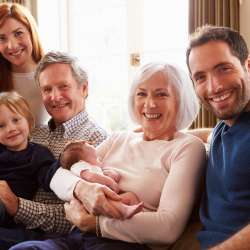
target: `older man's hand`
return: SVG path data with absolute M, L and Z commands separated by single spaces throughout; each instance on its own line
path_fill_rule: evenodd
M 79 181 L 76 186 L 74 192 L 75 197 L 80 201 L 81 201 L 87 211 L 92 214 L 97 215 L 102 215 L 115 218 L 120 219 L 122 218 L 122 214 L 106 199 L 108 198 L 114 200 L 120 201 L 121 197 L 109 188 L 107 186 L 96 183 L 91 183 L 83 181 Z
M 96 220 L 94 215 L 88 214 L 83 205 L 76 199 L 72 199 L 69 203 L 65 203 L 64 207 L 65 209 L 66 219 L 76 226 L 82 231 L 86 232 L 95 232 L 96 226 Z
M 17 213 L 18 207 L 18 198 L 12 191 L 6 181 L 0 180 L 0 198 L 1 200 L 4 204 L 9 215 L 13 216 Z

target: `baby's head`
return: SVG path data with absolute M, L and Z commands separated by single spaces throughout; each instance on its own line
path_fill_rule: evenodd
M 20 95 L 14 91 L 9 92 L 1 92 L 0 95 L 0 143 L 4 145 L 8 148 L 17 151 L 22 150 L 25 144 L 27 147 L 28 138 L 34 126 L 34 119 L 29 106 L 26 100 Z
M 60 163 L 62 167 L 66 169 L 70 169 L 73 164 L 81 160 L 83 160 L 91 164 L 96 165 L 97 163 L 97 158 L 95 148 L 91 145 L 84 141 L 75 141 L 67 144 L 66 145 L 60 157 Z

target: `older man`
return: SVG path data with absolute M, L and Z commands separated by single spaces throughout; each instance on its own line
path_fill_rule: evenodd
M 50 149 L 57 158 L 67 142 L 74 140 L 84 140 L 89 142 L 96 146 L 102 142 L 107 136 L 106 132 L 91 120 L 85 109 L 85 100 L 88 94 L 88 79 L 87 74 L 79 65 L 76 59 L 65 53 L 55 52 L 49 52 L 41 61 L 38 66 L 35 77 L 40 87 L 44 104 L 48 112 L 52 117 L 47 126 L 36 129 L 33 133 L 33 141 L 44 144 Z M 65 218 L 63 204 L 53 193 L 45 192 L 38 192 L 33 202 L 32 201 L 16 197 L 11 191 L 6 183 L 2 181 L 0 184 L 0 199 L 5 203 L 8 213 L 13 216 L 17 222 L 25 225 L 26 231 L 22 225 L 17 230 L 0 228 L 0 249 L 5 243 L 7 248 L 11 245 L 20 241 L 35 238 L 40 238 L 40 234 L 36 233 L 38 229 L 49 232 L 65 233 L 69 231 L 71 225 Z M 97 208 L 112 216 L 119 216 L 115 208 L 106 202 L 106 196 L 115 199 L 119 197 L 107 187 L 97 184 L 92 184 L 82 181 L 84 188 L 82 191 L 85 201 L 89 203 L 99 200 L 104 205 Z M 104 179 L 104 184 L 117 185 L 114 183 L 110 183 L 110 179 Z M 57 170 L 50 170 L 52 175 Z M 49 179 L 44 182 L 49 184 Z M 72 177 L 68 175 L 69 180 Z M 93 187 L 95 191 L 91 190 Z M 35 231 L 30 229 L 36 229 Z

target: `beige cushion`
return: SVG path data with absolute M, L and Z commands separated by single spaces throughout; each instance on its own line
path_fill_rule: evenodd
M 202 227 L 200 222 L 196 221 L 194 222 L 190 222 L 184 232 L 181 236 L 170 248 L 170 250 L 200 250 L 200 246 L 198 241 L 196 237 L 197 232 L 200 231 L 201 227 Z

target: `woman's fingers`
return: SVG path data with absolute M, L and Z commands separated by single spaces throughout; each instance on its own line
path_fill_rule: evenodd
M 105 176 L 109 176 L 111 178 L 117 183 L 120 181 L 121 177 L 121 175 L 116 171 L 112 169 L 103 169 L 103 173 Z
M 111 178 L 108 176 L 103 175 L 96 173 L 95 173 L 88 171 L 81 171 L 80 176 L 80 177 L 89 182 L 96 183 L 98 183 L 106 186 L 118 193 L 119 191 L 119 187 L 117 183 Z
M 99 192 L 98 190 L 99 195 L 98 195 L 94 205 L 93 208 L 93 214 L 98 215 L 102 215 L 113 218 L 120 219 L 122 218 L 122 215 L 118 209 L 114 206 L 112 204 L 109 200 L 109 199 L 116 200 L 121 200 L 121 197 L 114 192 L 112 190 L 105 186 L 101 186 Z
M 88 212 L 95 215 L 104 215 L 109 217 L 118 218 L 116 219 L 122 218 L 122 216 L 118 210 L 111 204 L 110 205 L 109 199 L 120 201 L 121 197 L 109 188 L 106 186 L 100 184 L 87 182 L 79 181 L 76 187 L 74 192 L 76 197 L 83 205 Z
M 112 200 L 119 201 L 121 201 L 122 198 L 116 193 L 109 188 L 105 186 L 104 187 L 103 185 L 102 190 L 106 197 Z

